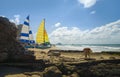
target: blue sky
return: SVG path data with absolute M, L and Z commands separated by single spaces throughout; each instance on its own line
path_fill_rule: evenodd
M 56 37 L 54 33 L 54 31 L 57 31 L 58 29 L 66 27 L 69 31 L 73 30 L 75 28 L 79 29 L 79 31 L 82 31 L 82 35 L 84 31 L 89 31 L 89 32 L 93 30 L 97 27 L 99 27 L 99 28 L 104 25 L 111 23 L 116 22 L 120 19 L 120 8 L 119 10 L 120 4 L 120 0 L 0 0 L 0 15 L 6 16 L 7 17 L 11 20 L 15 21 L 17 18 L 17 23 L 23 23 L 27 15 L 30 15 L 30 21 L 31 27 L 34 33 L 36 33 L 37 30 L 39 25 L 43 18 L 47 19 L 46 20 L 46 28 L 50 37 L 54 38 Z M 58 35 L 56 39 L 56 41 L 57 42 L 53 41 L 54 43 L 61 42 L 58 38 Z M 85 43 L 94 43 L 93 42 L 86 42 L 82 42 Z M 116 42 L 110 42 L 113 43 L 118 43 Z M 54 25 L 58 24 L 57 25 L 57 26 Z M 95 42 L 98 43 L 100 42 Z M 76 38 L 78 38 L 77 36 Z M 104 40 L 103 38 L 102 40 Z M 73 43 L 72 41 L 71 43 Z M 107 41 L 106 43 L 108 43 Z M 117 38 L 117 35 L 116 36 Z

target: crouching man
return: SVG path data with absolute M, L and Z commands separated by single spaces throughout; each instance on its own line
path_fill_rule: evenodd
M 85 57 L 86 58 L 90 58 L 90 55 L 92 51 L 90 48 L 84 48 L 83 50 Z

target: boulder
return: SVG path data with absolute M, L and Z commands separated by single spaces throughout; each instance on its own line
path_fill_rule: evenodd
M 52 66 L 47 68 L 46 68 L 44 72 L 44 77 L 62 77 L 62 73 L 56 66 Z

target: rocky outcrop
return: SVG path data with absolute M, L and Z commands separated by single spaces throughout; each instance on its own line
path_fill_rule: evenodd
M 15 24 L 11 22 L 6 18 L 4 17 L 0 17 L 0 62 L 6 60 L 7 59 L 11 60 L 9 59 L 13 60 L 11 59 L 21 59 L 21 56 L 23 59 L 23 57 L 25 54 L 24 55 L 25 49 L 16 38 L 17 38 L 17 34 L 18 30 Z

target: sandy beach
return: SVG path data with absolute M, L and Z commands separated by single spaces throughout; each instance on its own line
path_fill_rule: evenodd
M 25 68 L 21 67 L 5 66 L 1 66 L 0 69 L 0 77 L 50 77 L 52 76 L 51 74 L 55 75 L 53 76 L 55 77 L 78 77 L 84 74 L 79 74 L 81 73 L 76 71 L 78 71 L 78 67 L 80 71 L 81 69 L 81 72 L 83 72 L 83 68 L 86 69 L 84 68 L 89 69 L 85 67 L 86 64 L 86 66 L 91 62 L 93 62 L 93 64 L 90 64 L 89 68 L 93 68 L 94 65 L 94 67 L 95 69 L 93 70 L 97 70 L 99 66 L 100 67 L 102 68 L 107 65 L 106 62 L 109 64 L 110 64 L 114 65 L 107 68 L 113 68 L 117 70 L 118 73 L 120 66 L 120 61 L 119 61 L 118 60 L 120 60 L 120 55 L 120 54 L 113 54 L 98 52 L 100 53 L 96 52 L 92 52 L 90 56 L 91 60 L 86 60 L 83 52 L 79 51 L 75 51 L 74 53 L 72 49 L 72 52 L 68 50 L 67 49 L 67 53 L 66 50 L 59 50 L 55 47 L 51 47 L 53 48 L 45 49 L 43 49 L 31 48 L 27 50 L 32 50 L 30 51 L 34 52 L 34 56 L 36 56 L 36 60 L 40 60 L 42 59 L 47 62 L 45 63 L 48 65 L 43 71 L 39 70 L 37 70 L 34 68 Z M 56 55 L 50 56 L 48 55 L 49 51 L 60 52 L 60 55 L 58 56 L 54 56 Z M 74 72 L 72 72 L 68 73 L 68 70 L 74 70 Z M 97 63 L 97 62 L 102 61 L 103 61 L 104 59 L 105 63 L 103 62 Z M 113 63 L 109 62 L 109 60 L 113 60 Z M 116 62 L 119 62 L 115 64 L 115 60 L 117 60 Z M 83 63 L 84 63 L 84 66 L 80 64 Z M 50 71 L 52 71 L 50 75 L 49 74 Z M 95 63 L 94 62 L 98 64 L 92 65 Z M 68 69 L 65 71 L 63 70 Z M 81 67 L 80 69 L 79 67 L 81 66 Z M 83 76 L 86 77 L 88 76 Z M 93 74 L 92 72 L 91 74 Z M 95 75 L 97 75 L 96 73 Z M 50 65 L 51 64 L 53 65 Z M 91 72 L 91 69 L 90 70 Z M 56 72 L 57 71 L 59 72 Z M 109 74 L 109 71 L 108 72 Z
M 53 50 L 54 52 L 59 51 L 61 55 L 59 57 L 75 58 L 75 59 L 82 59 L 85 58 L 84 53 L 79 50 L 77 52 L 74 52 L 75 50 L 72 50 L 73 52 L 69 51 L 69 50 L 58 50 L 58 48 L 57 47 L 53 47 L 48 49 L 37 49 L 37 48 L 32 49 L 31 48 L 27 50 L 31 50 L 34 51 L 35 54 L 34 54 L 36 56 L 36 59 L 41 59 L 41 58 L 48 59 L 49 57 L 47 53 L 51 50 L 51 51 Z M 115 58 L 115 59 L 120 59 L 120 55 L 119 54 L 109 54 L 109 53 L 102 53 L 102 52 L 93 52 L 90 54 L 90 58 L 93 58 L 97 60 L 101 60 L 104 59 L 107 60 L 107 59 Z M 57 57 L 58 57 L 58 56 Z

